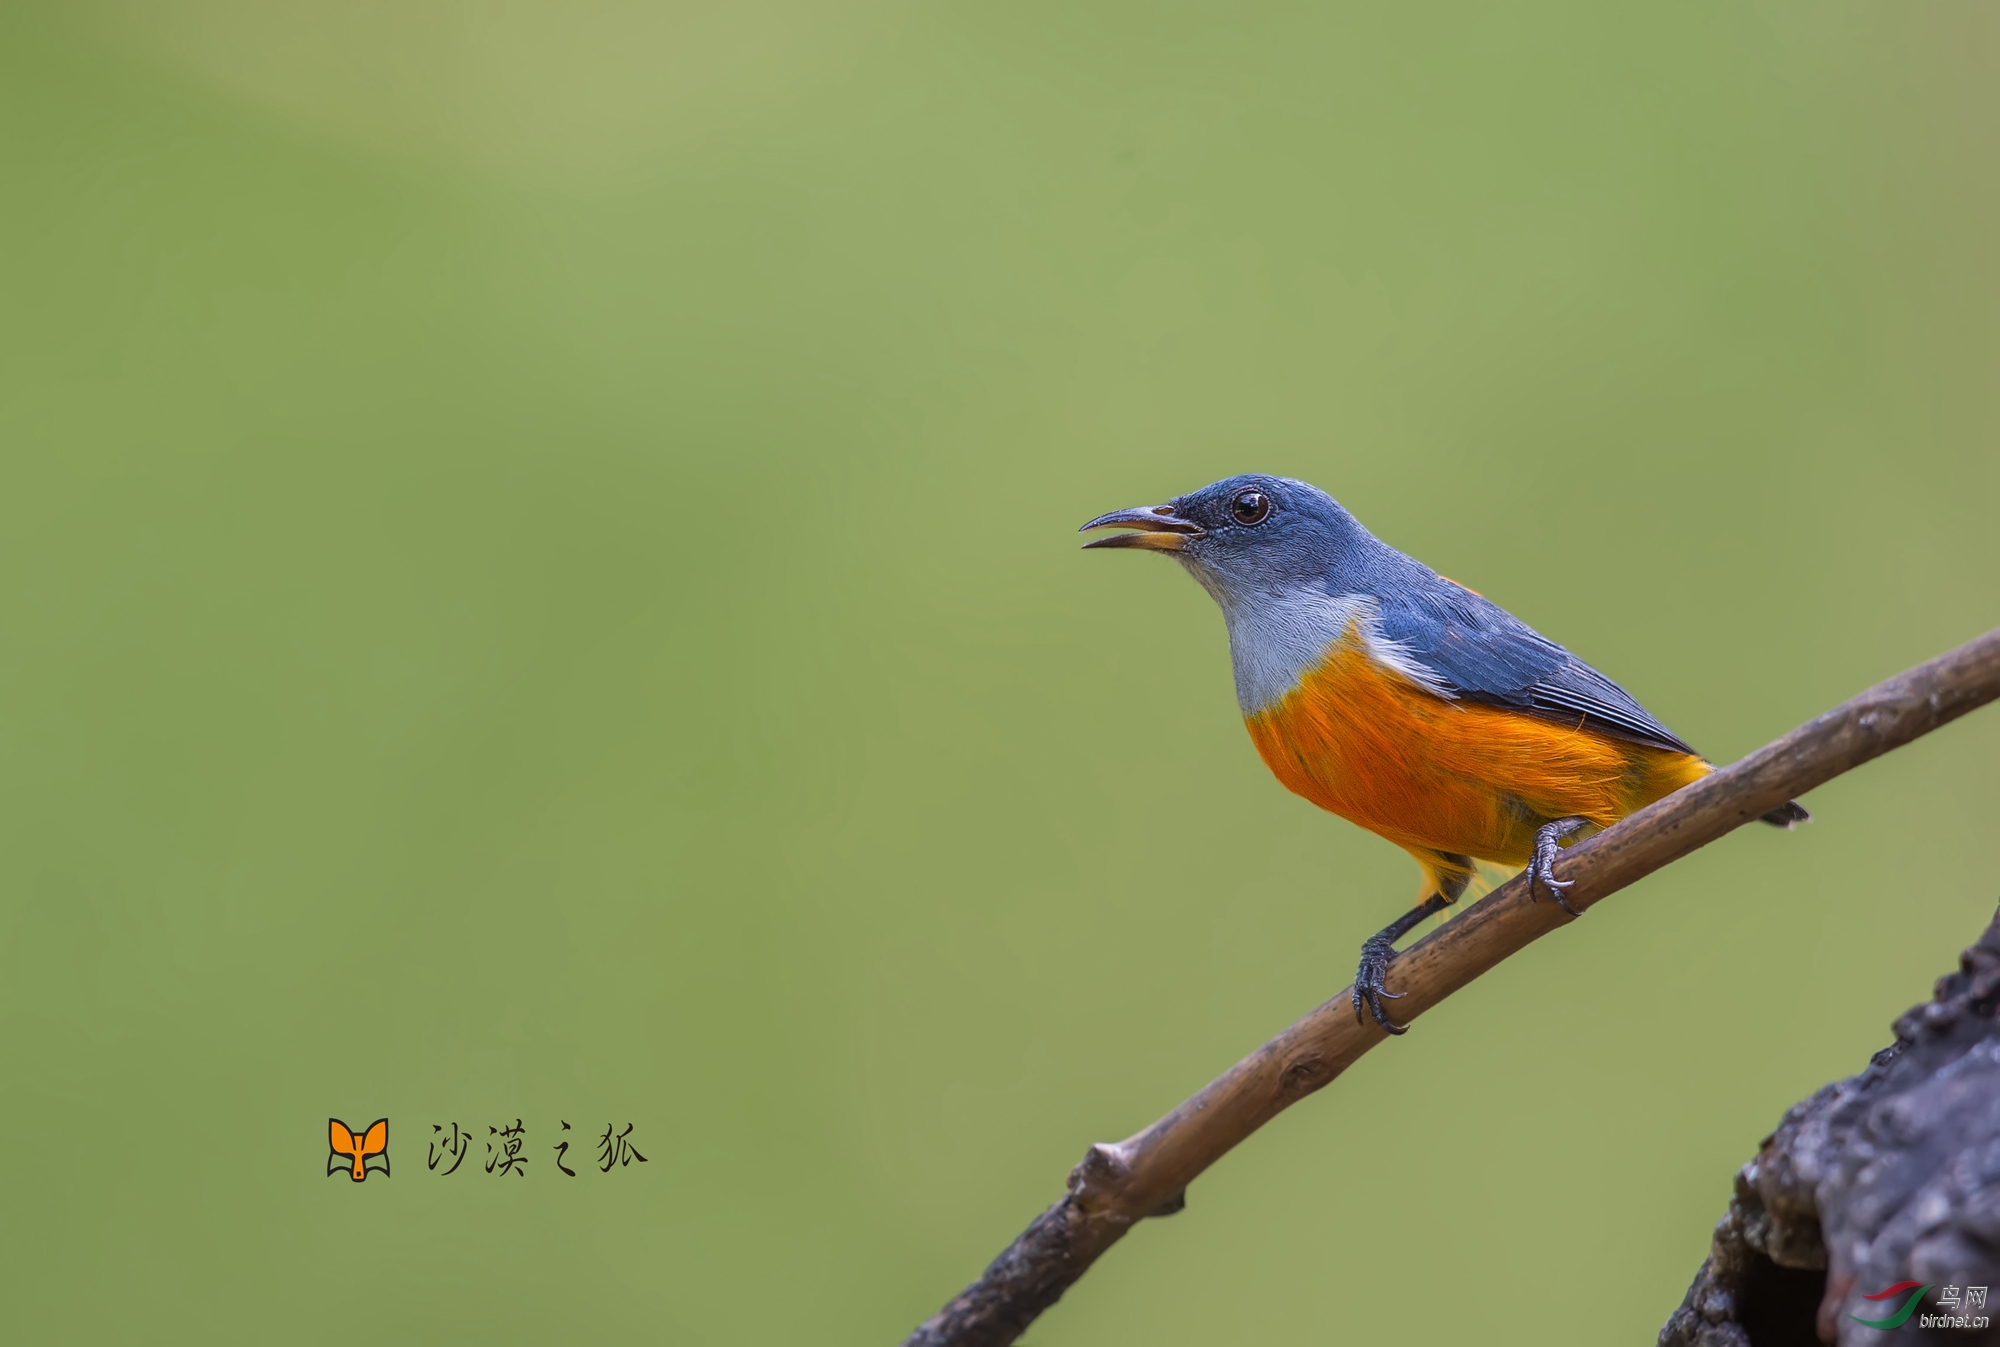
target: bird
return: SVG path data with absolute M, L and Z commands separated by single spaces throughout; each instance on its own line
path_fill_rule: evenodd
M 1574 917 L 1551 865 L 1561 850 L 1712 772 L 1712 765 L 1615 682 L 1488 599 L 1380 540 L 1328 494 L 1303 480 L 1249 473 L 1230 477 L 1159 505 L 1115 511 L 1092 519 L 1078 531 L 1125 530 L 1085 544 L 1086 549 L 1138 549 L 1167 553 L 1217 602 L 1225 620 L 1238 703 L 1250 737 L 1270 772 L 1291 792 L 1398 845 L 1414 857 L 1424 875 L 1424 901 L 1364 942 L 1351 996 L 1358 1024 L 1365 1010 L 1387 1033 L 1403 1034 L 1383 1003 L 1400 998 L 1383 984 L 1397 939 L 1462 897 L 1481 862 L 1528 870 L 1531 900 L 1539 887 Z M 1811 816 L 1794 800 L 1762 817 L 1786 830 Z

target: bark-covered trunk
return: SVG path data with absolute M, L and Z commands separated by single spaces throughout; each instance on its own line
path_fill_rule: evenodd
M 1857 1076 L 1827 1086 L 1793 1108 L 1736 1178 L 1735 1197 L 1715 1233 L 1710 1256 L 1659 1338 L 1661 1347 L 1803 1347 L 1929 1340 L 1968 1344 L 2000 1341 L 2000 1219 L 2000 915 L 1961 959 L 1960 971 L 1938 980 L 1935 998 L 1895 1021 L 1896 1041 Z

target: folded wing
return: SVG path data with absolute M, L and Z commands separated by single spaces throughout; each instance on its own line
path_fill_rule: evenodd
M 1429 583 L 1399 587 L 1396 594 L 1379 599 L 1381 632 L 1462 698 L 1503 706 L 1643 744 L 1692 755 L 1695 751 L 1652 716 L 1617 684 L 1485 598 L 1440 576 Z

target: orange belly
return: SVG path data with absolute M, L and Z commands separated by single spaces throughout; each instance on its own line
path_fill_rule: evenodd
M 1370 659 L 1352 631 L 1279 702 L 1245 718 L 1261 757 L 1287 789 L 1406 848 L 1436 880 L 1441 858 L 1456 855 L 1517 867 L 1531 859 L 1536 828 L 1557 818 L 1580 817 L 1604 827 L 1711 771 L 1699 757 L 1628 742 L 1503 708 L 1439 697 Z

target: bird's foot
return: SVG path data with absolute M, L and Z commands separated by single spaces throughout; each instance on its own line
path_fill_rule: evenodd
M 1444 909 L 1450 902 L 1444 895 L 1433 896 L 1364 942 L 1354 983 L 1352 997 L 1357 1024 L 1365 1023 L 1364 1010 L 1390 1035 L 1402 1035 L 1408 1027 L 1397 1025 L 1390 1019 L 1381 1003 L 1385 1000 L 1401 999 L 1403 994 L 1386 991 L 1385 978 L 1388 967 L 1395 954 L 1395 942 L 1426 918 Z
M 1380 1002 L 1385 999 L 1400 999 L 1402 994 L 1386 991 L 1384 980 L 1389 962 L 1395 952 L 1393 939 L 1385 931 L 1369 938 L 1362 946 L 1360 961 L 1355 978 L 1352 997 L 1357 1024 L 1363 1023 L 1364 1008 L 1387 1033 L 1401 1036 L 1408 1028 L 1396 1025 L 1387 1015 Z
M 1557 905 L 1572 917 L 1582 915 L 1566 903 L 1564 893 L 1575 881 L 1556 880 L 1552 868 L 1554 860 L 1560 852 L 1562 841 L 1589 825 L 1589 820 L 1577 817 L 1554 820 L 1536 831 L 1534 856 L 1528 868 L 1528 890 L 1531 901 L 1535 900 L 1537 883 L 1544 885 Z

